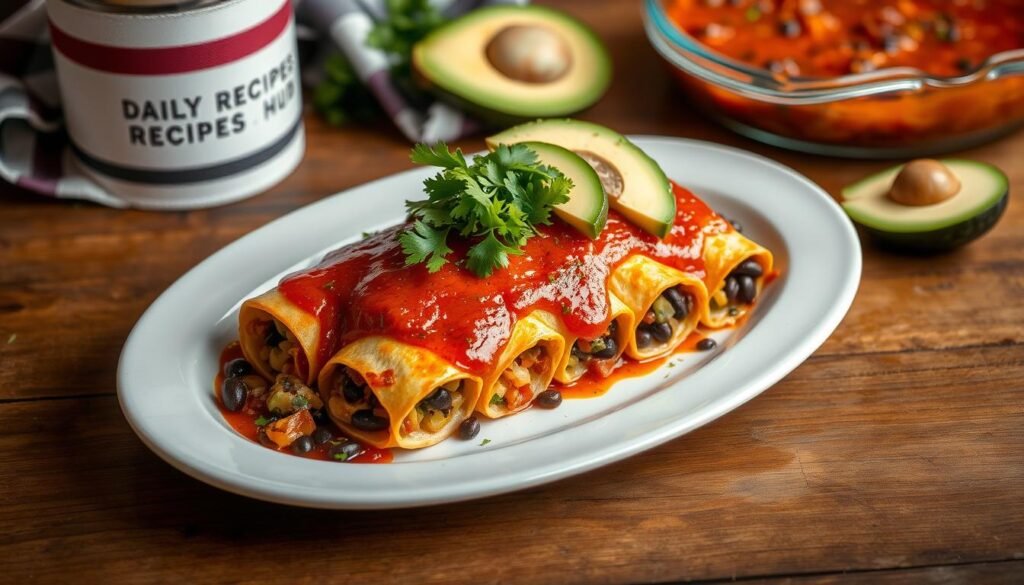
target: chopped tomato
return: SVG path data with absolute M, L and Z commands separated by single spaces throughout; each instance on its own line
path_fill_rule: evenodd
M 506 405 L 509 410 L 515 410 L 528 403 L 532 399 L 533 394 L 528 385 L 523 387 L 509 389 L 505 395 Z
M 303 409 L 287 417 L 278 420 L 268 425 L 265 429 L 266 437 L 280 448 L 285 448 L 291 445 L 294 441 L 303 436 L 309 436 L 315 431 L 316 425 L 308 409 Z

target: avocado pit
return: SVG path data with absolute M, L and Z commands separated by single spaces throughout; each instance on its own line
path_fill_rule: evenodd
M 603 188 L 608 197 L 617 199 L 624 192 L 624 181 L 622 175 L 616 167 L 608 160 L 593 152 L 582 150 L 575 150 L 576 154 L 586 161 L 596 172 Z
M 844 211 L 877 243 L 890 250 L 912 253 L 929 253 L 946 251 L 965 244 L 982 236 L 996 224 L 1007 206 L 1009 182 L 1005 174 L 992 165 L 977 161 L 958 159 L 944 159 L 940 161 L 921 160 L 888 169 L 867 177 L 844 188 L 842 192 Z
M 504 28 L 495 35 L 486 47 L 486 54 L 489 61 L 500 73 L 514 80 L 530 83 L 551 83 L 566 75 L 572 64 L 572 54 L 566 42 L 554 31 L 546 27 L 535 25 L 513 25 Z
M 903 205 L 914 206 L 923 206 L 936 204 L 955 196 L 961 190 L 961 183 L 956 175 L 950 168 L 938 161 L 930 159 L 919 159 L 907 163 L 895 178 L 887 196 L 895 202 Z

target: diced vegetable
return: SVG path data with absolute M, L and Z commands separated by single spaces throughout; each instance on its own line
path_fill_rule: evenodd
M 675 311 L 674 307 L 671 304 L 664 296 L 659 296 L 653 303 L 652 308 L 655 314 L 655 321 L 658 323 L 667 323 L 670 318 L 674 315 Z
M 309 410 L 303 409 L 289 416 L 276 421 L 266 426 L 264 431 L 268 439 L 280 448 L 287 448 L 300 437 L 309 436 L 317 429 Z
M 323 403 L 316 393 L 294 376 L 282 374 L 278 377 L 267 398 L 267 407 L 270 412 L 279 415 L 285 415 L 304 409 L 318 410 L 323 407 Z

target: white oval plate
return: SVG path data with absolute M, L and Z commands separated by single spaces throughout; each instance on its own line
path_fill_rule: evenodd
M 715 334 L 720 346 L 712 352 L 682 354 L 653 374 L 620 382 L 602 398 L 567 400 L 555 411 L 535 409 L 498 421 L 485 421 L 475 441 L 450 440 L 416 452 L 397 452 L 391 465 L 355 465 L 305 459 L 267 449 L 236 434 L 223 419 L 214 402 L 212 384 L 221 347 L 236 337 L 237 311 L 242 300 L 272 287 L 283 274 L 313 264 L 328 250 L 361 237 L 362 232 L 397 223 L 404 217 L 403 200 L 420 197 L 422 180 L 433 171 L 420 168 L 372 182 L 302 208 L 247 235 L 202 262 L 165 291 L 143 315 L 128 338 L 119 362 L 118 395 L 125 416 L 144 443 L 170 464 L 196 478 L 229 491 L 275 502 L 322 508 L 390 508 L 426 505 L 483 497 L 542 484 L 608 464 L 671 440 L 711 421 L 750 400 L 794 369 L 825 341 L 847 312 L 858 286 L 861 269 L 860 246 L 850 222 L 830 197 L 808 179 L 770 160 L 737 150 L 698 141 L 636 136 L 636 143 L 659 162 L 670 177 L 687 186 L 720 212 L 742 223 L 747 234 L 774 252 L 781 275 L 764 293 L 751 319 L 741 329 Z

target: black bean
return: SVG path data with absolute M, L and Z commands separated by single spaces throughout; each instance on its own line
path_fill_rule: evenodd
M 717 343 L 714 339 L 710 338 L 704 338 L 699 341 L 696 346 L 698 350 L 703 351 L 708 351 L 713 349 L 717 347 Z
M 779 23 L 779 31 L 784 37 L 792 38 L 800 35 L 802 28 L 798 20 L 792 19 L 788 19 Z
M 329 417 L 326 411 L 326 408 L 322 408 L 317 410 L 311 410 L 312 417 L 317 424 L 325 424 L 329 421 Z
M 248 395 L 248 388 L 240 377 L 229 377 L 224 380 L 221 390 L 221 397 L 223 405 L 228 411 L 237 412 L 241 410 L 245 405 Z
M 726 279 L 724 286 L 724 290 L 728 300 L 733 302 L 739 294 L 739 284 L 735 276 L 730 275 Z
M 345 378 L 342 389 L 344 399 L 350 404 L 357 404 L 363 400 L 365 394 L 364 390 L 349 379 Z
M 883 50 L 887 53 L 893 54 L 900 50 L 901 39 L 899 35 L 889 32 L 884 35 L 882 42 Z
M 330 460 L 345 462 L 361 453 L 363 451 L 363 447 L 358 443 L 350 441 L 345 441 L 334 445 L 329 449 L 328 453 Z
M 535 402 L 540 407 L 546 409 L 553 409 L 558 407 L 562 402 L 562 396 L 560 392 L 556 390 L 546 390 L 538 395 Z
M 449 391 L 443 388 L 438 388 L 433 394 L 422 400 L 422 403 L 429 408 L 444 411 L 452 408 L 452 397 Z
M 667 323 L 655 323 L 650 326 L 649 329 L 654 339 L 662 343 L 668 342 L 671 338 L 672 334 L 672 327 Z
M 593 359 L 608 359 L 614 357 L 618 352 L 618 348 L 615 339 L 611 336 L 604 337 L 605 348 L 592 354 Z
M 378 431 L 386 429 L 389 423 L 388 419 L 378 416 L 370 409 L 363 409 L 353 413 L 351 417 L 351 424 L 358 429 L 366 431 Z
M 763 268 L 755 259 L 747 259 L 736 267 L 731 274 L 737 276 L 743 276 L 760 277 L 763 273 Z
M 277 347 L 280 343 L 286 339 L 285 337 L 280 334 L 274 326 L 271 326 L 265 338 L 265 344 L 270 347 Z
M 579 342 L 574 343 L 571 351 L 572 355 L 576 357 L 577 359 L 582 361 L 588 359 L 590 356 L 582 350 L 579 346 Z
M 231 360 L 224 365 L 223 372 L 225 377 L 242 377 L 252 373 L 253 369 L 251 365 L 244 359 L 239 358 Z
M 314 445 L 314 440 L 308 436 L 302 436 L 294 441 L 291 446 L 293 452 L 297 454 L 302 454 L 307 453 L 313 449 Z
M 330 430 L 326 428 L 321 426 L 316 429 L 312 434 L 312 438 L 315 444 L 320 445 L 328 442 L 333 439 L 333 434 Z
M 636 341 L 637 347 L 642 349 L 647 347 L 651 345 L 653 341 L 653 338 L 651 334 L 645 327 L 646 326 L 642 326 L 636 330 Z
M 755 280 L 749 276 L 741 276 L 737 278 L 740 289 L 738 299 L 742 302 L 747 303 L 751 302 L 757 297 L 757 290 Z
M 480 424 L 476 417 L 469 417 L 460 424 L 459 431 L 459 437 L 463 440 L 470 440 L 477 436 L 480 430 Z
M 672 306 L 674 310 L 674 318 L 681 320 L 685 318 L 689 311 L 687 302 L 683 293 L 677 288 L 677 287 L 673 287 L 665 290 L 662 294 L 669 302 Z

